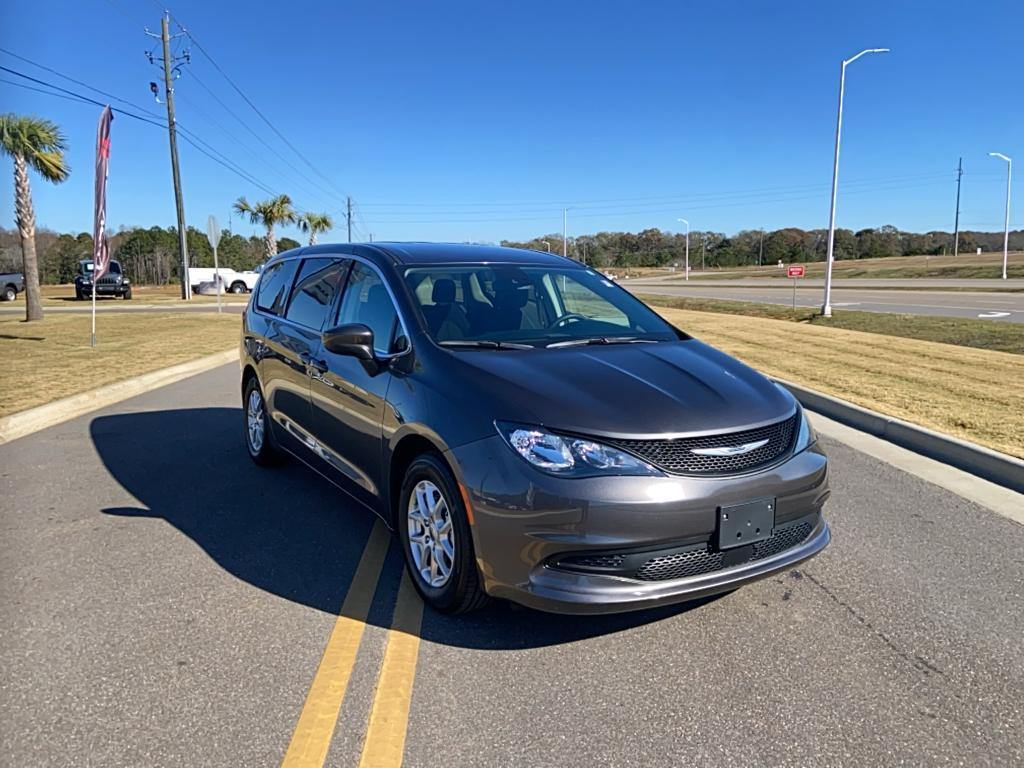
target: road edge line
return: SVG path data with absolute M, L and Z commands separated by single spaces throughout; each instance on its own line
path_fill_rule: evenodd
M 238 359 L 238 349 L 231 349 L 123 380 L 110 383 L 101 387 L 5 416 L 0 418 L 0 445 L 4 444 L 99 409 L 229 363 Z

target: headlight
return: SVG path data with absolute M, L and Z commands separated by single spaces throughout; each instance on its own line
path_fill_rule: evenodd
M 796 440 L 793 450 L 794 454 L 799 453 L 815 443 L 817 440 L 817 435 L 810 423 L 806 413 L 789 390 L 777 381 L 773 381 L 776 387 L 796 403 L 799 414 L 800 423 Z
M 496 422 L 498 431 L 512 449 L 536 468 L 558 476 L 579 477 L 606 474 L 650 476 L 663 474 L 647 463 L 629 454 L 604 444 L 586 439 L 554 434 L 533 426 L 501 422 Z
M 794 453 L 799 453 L 815 443 L 817 439 L 817 434 L 811 425 L 806 413 L 801 406 L 800 411 L 800 425 L 794 449 Z

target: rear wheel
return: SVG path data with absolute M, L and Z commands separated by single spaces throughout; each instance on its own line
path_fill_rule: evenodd
M 475 610 L 487 603 L 488 597 L 481 587 L 467 515 L 457 484 L 450 470 L 437 454 L 427 453 L 414 460 L 406 472 L 399 499 L 399 517 L 397 526 L 411 580 L 424 600 L 438 611 L 453 614 Z
M 237 281 L 232 283 L 230 287 L 230 292 L 234 294 L 241 294 L 246 292 L 246 286 L 242 281 Z
M 245 439 L 248 452 L 254 463 L 261 466 L 270 466 L 280 463 L 282 457 L 275 445 L 274 447 L 265 405 L 260 387 L 257 378 L 253 375 L 248 382 L 244 391 L 243 410 L 245 429 Z

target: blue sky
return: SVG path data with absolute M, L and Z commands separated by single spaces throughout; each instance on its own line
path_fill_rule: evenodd
M 1024 161 L 1024 4 L 1017 2 L 636 2 L 310 2 L 269 3 L 172 0 L 171 13 L 324 177 L 315 174 L 255 115 L 197 47 L 176 86 L 178 121 L 268 187 L 291 195 L 301 209 L 330 211 L 338 223 L 331 237 L 341 240 L 344 194 L 355 199 L 357 239 L 499 240 L 561 231 L 562 206 L 569 206 L 569 234 L 651 227 L 679 230 L 682 216 L 697 230 L 827 226 L 839 62 L 865 47 L 890 47 L 892 53 L 864 57 L 848 67 L 838 225 L 855 229 L 890 223 L 907 230 L 952 229 L 956 158 L 965 157 L 961 228 L 1001 230 L 1006 166 L 986 154 L 994 149 Z M 142 54 L 154 44 L 142 28 L 158 29 L 161 4 L 154 0 L 63 0 L 47 3 L 5 3 L 0 11 L 0 47 L 159 113 L 147 86 L 159 75 Z M 175 215 L 165 130 L 121 116 L 113 123 L 108 218 L 111 225 L 172 225 Z M 47 116 L 62 125 L 70 144 L 71 180 L 56 188 L 33 177 L 38 222 L 60 230 L 91 228 L 92 157 L 98 109 L 0 83 L 0 110 Z M 183 144 L 181 150 L 187 221 L 201 229 L 212 212 L 226 227 L 231 203 L 237 196 L 266 197 L 263 191 Z M 1 52 L 0 65 L 100 98 L 96 94 Z M 13 188 L 0 183 L 0 210 L 13 226 Z M 1024 225 L 1024 195 L 1017 191 L 1011 224 Z M 246 123 L 225 111 L 203 84 Z M 256 231 L 234 219 L 234 231 Z

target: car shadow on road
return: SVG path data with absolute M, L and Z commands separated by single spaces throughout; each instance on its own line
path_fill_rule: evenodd
M 297 460 L 272 469 L 259 469 L 249 460 L 242 437 L 242 410 L 231 408 L 198 408 L 194 409 L 121 413 L 94 419 L 90 427 L 92 441 L 107 470 L 142 506 L 104 509 L 105 514 L 127 518 L 145 517 L 165 520 L 201 547 L 221 568 L 254 587 L 320 611 L 337 615 L 376 517 Z M 692 610 L 698 603 L 610 616 L 564 616 L 539 613 L 497 601 L 478 613 L 452 617 L 426 610 L 421 633 L 424 639 L 445 644 L 483 649 L 529 648 L 558 644 L 629 629 Z M 388 627 L 402 567 L 398 544 L 392 542 L 369 621 Z

